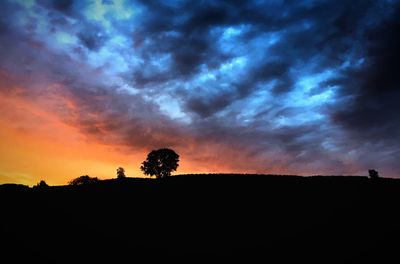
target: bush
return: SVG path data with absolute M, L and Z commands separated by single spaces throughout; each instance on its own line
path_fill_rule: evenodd
M 48 188 L 50 186 L 43 180 L 40 181 L 40 182 L 33 186 L 33 188 L 42 188 L 40 189 L 44 188 Z
M 99 182 L 99 179 L 96 177 L 91 177 L 87 175 L 82 175 L 84 176 L 81 176 L 72 180 L 67 184 L 75 186 L 82 185 L 86 185 L 95 183 Z
M 373 169 L 371 170 L 369 170 L 369 176 L 371 179 L 375 178 L 379 178 L 379 176 L 378 171 L 377 171 Z

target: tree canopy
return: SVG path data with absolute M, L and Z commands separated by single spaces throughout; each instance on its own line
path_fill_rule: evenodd
M 378 171 L 377 171 L 373 169 L 372 169 L 370 170 L 369 171 L 369 177 L 372 179 L 379 178 L 379 174 Z
M 117 179 L 121 179 L 126 178 L 125 171 L 126 170 L 122 167 L 118 167 L 117 170 Z
M 161 148 L 163 149 L 153 150 L 147 155 L 147 159 L 142 163 L 141 169 L 145 175 L 149 175 L 150 177 L 154 176 L 157 178 L 164 178 L 170 176 L 172 171 L 176 171 L 179 165 L 179 156 L 174 150 L 166 148 Z
M 96 177 L 91 177 L 87 175 L 83 175 L 70 181 L 69 182 L 69 183 L 67 184 L 76 186 L 79 185 L 83 185 L 95 183 L 99 181 L 100 180 Z

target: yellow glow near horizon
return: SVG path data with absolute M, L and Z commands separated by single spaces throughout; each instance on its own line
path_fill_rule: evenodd
M 66 184 L 70 180 L 84 174 L 101 178 L 114 178 L 116 174 L 116 168 L 120 166 L 125 167 L 127 176 L 142 176 L 139 168 L 143 155 L 132 155 L 122 148 L 104 145 L 90 140 L 80 133 L 78 129 L 61 122 L 56 115 L 39 108 L 35 104 L 16 97 L 2 97 L 0 107 L 3 114 L 0 118 L 0 183 L 18 183 L 32 185 L 43 179 L 49 184 L 54 185 Z
M 63 97 L 55 94 L 33 98 L 25 98 L 18 88 L 14 87 L 15 92 L 6 96 L 0 96 L 0 156 L 0 184 L 9 183 L 23 184 L 32 186 L 44 179 L 50 185 L 65 185 L 72 179 L 86 174 L 103 179 L 116 178 L 116 169 L 121 166 L 125 168 L 125 174 L 129 177 L 145 177 L 140 170 L 140 165 L 146 157 L 148 150 L 141 150 L 133 151 L 124 146 L 102 144 L 95 139 L 81 133 L 79 129 L 62 121 L 59 113 L 52 111 L 52 106 L 62 107 L 66 111 L 73 111 L 74 106 Z M 180 159 L 179 173 L 202 172 L 211 172 L 206 168 L 197 167 L 194 171 L 195 166 L 189 161 Z

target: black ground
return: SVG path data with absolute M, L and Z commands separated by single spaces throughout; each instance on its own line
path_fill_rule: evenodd
M 184 175 L 162 180 L 139 179 L 109 180 L 87 186 L 58 186 L 41 189 L 35 189 L 13 185 L 0 185 L 1 217 L 0 223 L 1 259 L 8 261 L 3 263 L 74 263 L 78 262 L 141 263 L 156 261 L 192 262 L 228 261 L 238 260 L 243 263 L 258 261 L 274 263 L 288 261 L 295 263 L 302 261 L 325 263 L 359 263 L 369 261 L 380 263 L 399 263 L 400 257 L 400 180 L 390 179 L 369 179 L 365 177 L 307 177 L 251 175 Z

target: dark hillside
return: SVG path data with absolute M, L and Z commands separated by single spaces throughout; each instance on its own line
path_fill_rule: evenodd
M 392 258 L 399 259 L 400 218 L 398 212 L 400 197 L 400 181 L 393 179 L 369 179 L 365 177 L 312 177 L 257 175 L 182 175 L 160 180 L 126 178 L 121 180 L 107 180 L 87 186 L 58 186 L 41 189 L 30 189 L 4 185 L 0 187 L 0 198 L 2 202 L 1 232 L 2 256 L 25 262 L 72 263 L 79 261 L 99 261 L 118 262 L 122 260 L 171 260 L 189 263 L 197 261 L 204 263 L 213 260 L 240 260 L 244 262 L 253 259 L 298 261 L 303 260 L 325 263 L 350 263 L 373 260 L 381 263 Z

